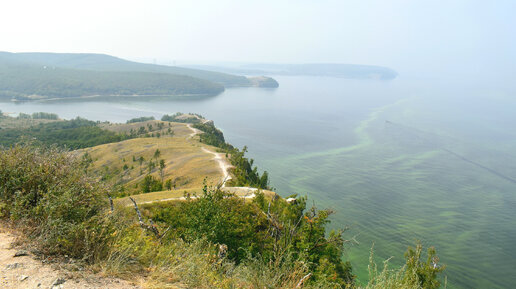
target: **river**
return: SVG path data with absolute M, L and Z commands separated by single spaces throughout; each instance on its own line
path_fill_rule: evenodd
M 345 237 L 355 237 L 359 244 L 348 248 L 346 258 L 350 259 L 360 280 L 367 281 L 367 264 L 373 242 L 375 260 L 379 263 L 393 255 L 392 264 L 402 264 L 405 249 L 419 239 L 425 246 L 434 245 L 442 263 L 447 265 L 448 288 L 510 288 L 516 286 L 516 163 L 516 95 L 513 90 L 480 83 L 398 78 L 392 81 L 352 80 L 324 77 L 293 77 L 277 76 L 280 86 L 276 89 L 246 88 L 228 89 L 218 96 L 192 99 L 185 98 L 101 101 L 97 100 L 17 103 L 0 103 L 0 110 L 14 113 L 51 112 L 65 118 L 79 116 L 94 120 L 120 122 L 139 116 L 160 116 L 180 111 L 200 113 L 223 130 L 228 142 L 239 147 L 248 145 L 249 155 L 260 168 L 269 171 L 272 185 L 283 196 L 295 193 L 308 196 L 320 208 L 329 207 L 337 211 L 332 220 L 331 228 L 349 227 Z

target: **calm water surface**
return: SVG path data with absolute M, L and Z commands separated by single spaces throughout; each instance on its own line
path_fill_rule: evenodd
M 223 130 L 228 141 L 239 147 L 246 145 L 259 167 L 271 172 L 271 183 L 284 196 L 295 192 L 313 199 L 319 207 L 330 207 L 337 210 L 332 227 L 350 226 L 347 237 L 355 236 L 360 244 L 349 249 L 347 257 L 351 259 L 360 280 L 367 280 L 367 264 L 371 247 L 374 242 L 375 259 L 379 262 L 394 255 L 393 263 L 401 264 L 406 247 L 421 239 L 424 245 L 434 245 L 447 268 L 448 288 L 516 288 L 516 145 L 516 96 L 514 90 L 495 88 L 489 85 L 401 79 L 389 82 L 364 81 L 317 77 L 276 77 L 280 83 L 279 89 L 238 88 L 229 90 L 215 97 L 191 99 L 118 100 L 106 102 L 98 101 L 72 101 L 45 103 L 0 103 L 0 109 L 5 112 L 54 112 L 65 118 L 80 116 L 95 120 L 119 122 L 135 117 L 152 115 L 156 118 L 179 111 L 200 113 L 213 121 Z

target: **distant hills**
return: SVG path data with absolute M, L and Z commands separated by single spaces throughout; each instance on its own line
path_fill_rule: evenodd
M 0 99 L 26 100 L 38 99 L 119 95 L 129 96 L 172 95 L 214 95 L 223 91 L 225 87 L 237 87 L 260 86 L 269 86 L 271 79 L 267 78 L 263 81 L 258 81 L 246 77 L 217 72 L 188 68 L 138 63 L 103 54 L 44 53 L 18 53 L 0 52 Z
M 315 63 L 311 64 L 249 64 L 225 66 L 190 65 L 186 67 L 229 73 L 251 75 L 280 75 L 303 76 L 326 76 L 339 77 L 353 79 L 369 79 L 390 80 L 397 77 L 397 72 L 391 69 L 386 67 L 366 65 L 323 63 Z

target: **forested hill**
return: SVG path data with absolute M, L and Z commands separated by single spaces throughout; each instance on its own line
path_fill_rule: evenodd
M 183 75 L 160 73 L 138 72 L 94 71 L 73 69 L 26 63 L 10 59 L 5 59 L 0 54 L 0 99 L 7 99 L 20 100 L 77 97 L 89 96 L 134 95 L 144 96 L 155 95 L 212 95 L 220 93 L 225 89 L 222 85 L 205 80 Z
M 164 73 L 168 74 L 183 75 L 201 79 L 217 83 L 227 87 L 253 86 L 252 84 L 246 77 L 217 72 L 195 69 L 179 67 L 139 63 L 126 60 L 112 56 L 103 54 L 77 53 L 18 53 L 0 52 L 0 59 L 7 59 L 21 63 L 36 64 L 42 66 L 65 68 L 81 70 L 108 71 L 141 72 Z

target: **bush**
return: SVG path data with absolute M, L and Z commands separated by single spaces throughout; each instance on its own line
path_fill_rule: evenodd
M 152 116 L 148 117 L 145 117 L 133 118 L 129 120 L 126 122 L 127 124 L 132 123 L 143 122 L 153 120 L 154 120 L 156 119 Z
M 107 205 L 102 194 L 102 189 L 90 178 L 85 176 L 80 159 L 72 156 L 58 148 L 36 148 L 26 145 L 16 145 L 10 149 L 0 151 L 0 199 L 3 217 L 27 226 L 21 226 L 31 239 L 36 240 L 40 250 L 46 254 L 59 254 L 79 258 L 96 258 L 100 251 L 93 252 L 91 245 L 100 242 L 99 238 L 105 238 L 108 233 L 107 226 L 100 214 Z
M 389 269 L 389 264 L 388 260 L 384 262 L 384 266 L 382 270 L 378 272 L 378 267 L 373 261 L 373 250 L 371 250 L 369 269 L 369 281 L 365 288 L 368 289 L 387 289 L 410 288 L 433 289 L 440 288 L 440 282 L 437 275 L 444 271 L 445 266 L 438 264 L 439 259 L 436 254 L 435 248 L 431 247 L 427 249 L 427 259 L 423 262 L 422 257 L 423 247 L 418 241 L 415 248 L 409 247 L 405 255 L 406 263 L 403 267 L 396 269 Z
M 140 187 L 143 193 L 155 192 L 156 191 L 161 191 L 163 190 L 163 186 L 162 182 L 150 175 L 147 175 L 143 180 L 140 185 Z

